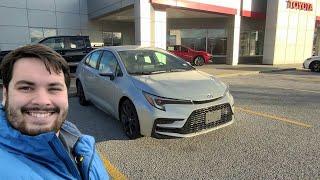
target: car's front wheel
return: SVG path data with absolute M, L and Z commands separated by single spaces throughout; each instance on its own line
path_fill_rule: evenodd
M 140 128 L 138 116 L 134 105 L 129 99 L 127 99 L 123 101 L 120 107 L 120 119 L 122 123 L 125 134 L 131 139 L 135 139 L 139 137 L 140 137 Z
M 203 57 L 199 56 L 198 56 L 194 59 L 194 63 L 196 66 L 200 66 L 204 65 L 205 61 Z
M 85 106 L 89 104 L 89 103 L 86 99 L 84 92 L 83 87 L 80 81 L 79 80 L 76 82 L 77 92 L 77 96 L 79 97 L 79 101 L 80 105 Z
M 310 64 L 310 68 L 312 72 L 320 72 L 320 61 L 315 61 Z

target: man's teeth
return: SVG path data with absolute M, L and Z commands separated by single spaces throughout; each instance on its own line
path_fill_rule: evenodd
M 48 117 L 53 113 L 46 112 L 45 114 L 44 112 L 40 113 L 36 112 L 38 113 L 34 112 L 29 112 L 29 116 L 30 115 L 37 118 L 43 118 Z

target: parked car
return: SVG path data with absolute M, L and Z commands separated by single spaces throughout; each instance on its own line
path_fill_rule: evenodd
M 320 72 L 320 56 L 313 56 L 311 57 L 306 59 L 303 63 L 303 68 L 308 69 L 309 69 L 313 72 Z
M 64 58 L 68 63 L 71 72 L 74 73 L 76 69 L 77 65 L 87 53 L 88 53 L 93 49 L 91 46 L 90 39 L 89 41 L 89 36 L 51 36 L 53 37 L 48 37 L 43 39 L 38 42 L 39 44 L 43 44 L 50 47 L 57 52 L 63 56 Z M 0 52 L 0 63 L 2 59 L 2 58 L 11 51 L 10 50 L 8 51 L 4 51 Z
M 158 137 L 168 136 L 173 137 L 189 137 L 208 132 L 225 126 L 234 122 L 234 101 L 232 96 L 229 92 L 228 86 L 213 76 L 197 70 L 188 63 L 173 55 L 163 50 L 152 48 L 145 48 L 137 46 L 118 46 L 116 47 L 106 47 L 94 50 L 83 59 L 78 66 L 76 73 L 76 80 L 77 92 L 80 104 L 86 106 L 90 100 L 97 107 L 110 114 L 122 122 L 126 135 L 132 139 L 139 137 L 140 135 Z
M 187 47 L 180 45 L 175 45 L 171 46 L 168 46 L 168 51 L 178 56 L 194 65 L 198 66 L 202 66 L 203 64 L 207 64 L 212 62 L 212 54 L 208 53 L 204 51 L 197 51 Z

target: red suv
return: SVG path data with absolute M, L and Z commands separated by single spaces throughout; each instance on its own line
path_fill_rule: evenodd
M 168 51 L 178 56 L 194 65 L 198 66 L 202 66 L 204 64 L 211 63 L 212 61 L 212 54 L 208 53 L 204 51 L 197 51 L 187 47 L 180 45 L 175 45 L 171 46 L 168 46 Z

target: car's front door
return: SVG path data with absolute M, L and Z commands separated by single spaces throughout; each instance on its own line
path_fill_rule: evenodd
M 118 87 L 118 83 L 121 79 L 121 77 L 120 77 L 122 73 L 119 66 L 117 61 L 116 58 L 113 53 L 107 50 L 105 50 L 102 55 L 98 66 L 99 73 L 109 72 L 113 72 L 114 76 L 114 77 L 105 76 L 103 75 L 99 75 L 96 81 L 96 86 L 97 88 L 95 92 L 99 98 L 99 105 L 100 105 L 108 111 L 112 113 L 117 111 L 115 110 L 117 102 L 115 102 L 117 98 L 115 96 L 119 93 L 116 93 L 120 90 Z

